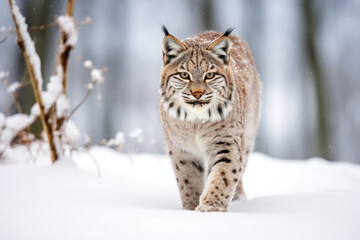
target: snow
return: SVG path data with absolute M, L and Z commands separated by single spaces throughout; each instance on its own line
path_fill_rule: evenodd
M 44 108 L 45 113 L 47 113 L 56 100 L 56 97 L 50 93 L 46 91 L 42 91 L 41 94 L 42 101 Z
M 73 144 L 74 144 L 79 140 L 80 136 L 80 131 L 76 125 L 72 120 L 67 120 L 64 127 L 64 136 L 67 140 L 69 142 Z
M 2 81 L 8 77 L 9 76 L 9 72 L 0 71 L 0 81 Z
M 87 90 L 90 91 L 94 88 L 94 85 L 98 84 L 98 92 L 97 96 L 98 100 L 101 100 L 102 96 L 101 97 L 100 86 L 105 80 L 105 79 L 103 75 L 107 68 L 99 69 L 94 68 L 93 64 L 91 60 L 85 60 L 83 64 L 84 67 L 90 70 L 91 83 L 90 81 L 90 83 L 86 85 Z
M 120 132 L 118 132 L 115 137 L 116 146 L 117 145 L 123 145 L 125 142 L 125 137 L 124 133 Z
M 95 82 L 99 84 L 103 83 L 105 79 L 103 76 L 103 71 L 99 69 L 94 68 L 94 69 L 91 70 L 91 81 L 95 83 Z
M 62 77 L 63 71 L 62 73 L 62 68 L 60 67 L 57 75 L 54 75 L 50 77 L 50 81 L 47 85 L 47 89 L 46 91 L 42 91 L 41 94 L 45 112 L 48 112 L 51 107 L 55 104 L 58 109 L 57 110 L 57 114 L 64 114 L 64 110 L 66 110 L 69 108 L 69 104 L 66 99 L 66 97 L 62 95 L 63 90 Z M 60 101 L 59 103 L 57 102 Z
M 129 133 L 128 136 L 129 138 L 133 138 L 137 140 L 138 142 L 142 142 L 144 141 L 143 130 L 139 128 L 136 128 L 133 132 Z
M 35 120 L 35 116 L 18 113 L 11 116 L 5 117 L 1 112 L 0 114 L 0 147 L 1 145 L 6 146 L 8 146 L 14 137 L 22 130 L 31 124 Z M 1 149 L 3 148 L 2 146 Z
M 84 67 L 88 69 L 92 69 L 93 67 L 92 61 L 91 60 L 88 60 L 84 61 Z
M 52 95 L 55 100 L 60 94 L 63 90 L 62 79 L 62 74 L 59 75 L 55 75 L 50 77 L 50 80 L 48 84 L 47 85 L 47 92 L 51 95 Z M 62 73 L 62 69 L 60 72 Z
M 57 117 L 59 117 L 64 116 L 64 115 L 68 109 L 69 109 L 70 105 L 69 101 L 63 93 L 62 94 L 63 88 L 61 74 L 57 75 L 55 75 L 50 77 L 50 81 L 47 85 L 47 91 L 42 91 L 41 94 L 45 113 L 47 113 L 51 107 L 55 104 L 56 104 L 56 111 Z
M 94 85 L 93 83 L 87 83 L 89 84 L 85 84 L 87 85 L 85 86 L 88 91 L 91 91 L 93 89 Z
M 6 119 L 6 126 L 11 129 L 19 131 L 28 126 L 34 119 L 34 117 L 24 114 L 18 113 L 11 116 L 8 116 Z
M 48 155 L 36 155 L 36 164 L 0 164 L 0 239 L 167 239 L 322 239 L 358 239 L 360 232 L 358 225 L 360 221 L 360 166 L 352 164 L 327 162 L 321 159 L 311 159 L 304 161 L 275 159 L 256 152 L 251 155 L 244 178 L 244 185 L 248 195 L 248 201 L 235 201 L 231 203 L 228 213 L 204 213 L 182 210 L 175 179 L 168 157 L 154 154 L 125 154 L 103 147 L 95 147 L 88 153 L 80 151 L 72 155 L 73 160 L 65 158 L 51 166 Z M 34 162 L 27 159 L 26 148 L 22 146 L 17 149 L 13 147 L 7 156 L 18 162 Z M 95 158 L 103 176 L 99 179 L 96 174 L 97 168 Z M 47 161 L 49 166 L 39 167 Z
M 94 68 L 92 62 L 89 60 L 88 60 L 84 62 L 84 67 L 89 69 L 90 70 L 91 70 L 90 74 L 91 78 L 91 82 L 85 86 L 90 92 L 92 90 L 95 84 L 98 84 L 98 87 L 97 98 L 99 102 L 102 98 L 101 92 L 100 90 L 100 86 L 105 80 L 104 76 L 103 75 L 107 68 L 102 69 L 98 69 Z
M 38 103 L 35 103 L 31 108 L 30 114 L 33 116 L 39 116 L 40 114 L 40 109 Z
M 11 84 L 10 84 L 7 89 L 9 93 L 14 94 L 20 86 L 20 83 L 19 82 L 15 82 Z
M 70 107 L 70 102 L 65 95 L 66 94 L 61 94 L 57 100 L 56 103 L 56 114 L 58 118 L 65 117 L 66 112 L 67 112 Z
M 42 90 L 43 80 L 41 70 L 41 62 L 39 57 L 36 51 L 34 43 L 31 38 L 30 34 L 28 32 L 28 26 L 25 21 L 25 19 L 21 13 L 20 12 L 19 8 L 16 4 L 15 0 L 12 0 L 13 6 L 11 10 L 18 25 L 20 34 L 24 42 L 25 48 L 25 50 L 34 69 L 34 71 L 35 77 L 38 82 L 38 87 L 40 91 Z
M 85 25 L 90 24 L 93 20 L 88 16 L 87 16 L 81 21 L 80 25 Z
M 73 17 L 69 16 L 59 16 L 57 19 L 57 21 L 60 27 L 62 32 L 63 32 L 67 35 L 67 39 L 65 43 L 65 46 L 69 46 L 73 47 L 76 45 L 78 38 L 76 27 Z
M 6 26 L 2 26 L 0 29 L 0 33 L 8 33 L 6 32 L 11 33 L 12 31 L 12 27 L 11 26 L 7 27 Z
M 110 146 L 108 147 L 114 146 L 119 150 L 121 150 L 125 142 L 125 134 L 122 132 L 118 132 L 115 137 L 116 138 L 109 139 L 111 140 L 106 141 L 106 146 Z

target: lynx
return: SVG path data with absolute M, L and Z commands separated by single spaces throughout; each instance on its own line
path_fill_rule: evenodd
M 231 35 L 232 29 L 228 29 L 224 34 L 213 31 L 208 31 L 181 41 L 169 33 L 167 29 L 163 27 L 165 36 L 162 43 L 163 55 L 163 67 L 161 72 L 159 110 L 166 141 L 167 149 L 171 160 L 184 209 L 206 212 L 211 211 L 227 211 L 230 200 L 245 197 L 241 179 L 249 154 L 253 150 L 259 119 L 261 86 L 253 57 L 247 45 L 241 38 Z

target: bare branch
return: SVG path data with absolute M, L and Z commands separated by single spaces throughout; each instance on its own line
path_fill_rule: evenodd
M 57 27 L 58 25 L 55 21 L 54 23 L 46 24 L 48 25 L 35 26 L 29 27 L 29 30 L 32 31 L 36 31 L 43 30 L 48 28 Z
M 70 119 L 73 114 L 78 110 L 78 108 L 82 106 L 83 104 L 87 99 L 90 95 L 92 91 L 92 89 L 88 89 L 87 93 L 83 98 L 74 108 L 68 115 L 68 116 L 65 118 Z
M 11 34 L 11 32 L 7 32 L 7 33 L 4 38 L 0 40 L 0 44 L 4 43 Z
M 23 113 L 21 105 L 18 98 L 19 97 L 19 93 L 23 87 L 24 87 L 28 84 L 27 81 L 26 77 L 24 76 L 20 85 L 15 92 L 10 92 L 11 96 L 12 94 L 13 99 L 12 103 L 11 103 L 6 112 L 7 117 L 10 114 L 11 110 L 15 104 L 18 113 Z
M 56 22 L 45 25 L 37 26 L 33 26 L 28 28 L 29 31 L 40 31 L 48 28 L 57 27 L 59 24 Z M 0 40 L 0 44 L 2 44 L 7 40 L 10 35 L 14 33 L 14 30 L 10 27 L 7 29 L 3 27 L 4 28 L 0 29 L 0 34 L 6 33 L 5 34 L 7 35 Z M 84 26 L 89 24 L 93 22 L 93 20 L 89 17 L 88 16 L 81 20 L 81 21 L 76 23 L 76 27 Z

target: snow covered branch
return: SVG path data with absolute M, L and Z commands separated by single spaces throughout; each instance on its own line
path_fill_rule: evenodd
M 51 157 L 53 162 L 58 158 L 55 146 L 53 140 L 53 134 L 52 129 L 50 125 L 47 121 L 42 96 L 42 90 L 43 80 L 41 72 L 41 62 L 39 57 L 36 51 L 35 46 L 28 31 L 28 26 L 25 21 L 25 19 L 20 12 L 19 7 L 16 5 L 15 0 L 8 0 L 12 16 L 16 29 L 18 37 L 18 44 L 23 54 L 30 77 L 31 82 L 36 101 L 39 109 L 42 125 L 46 133 L 49 145 L 51 152 Z
M 13 97 L 19 113 L 9 116 L 0 113 L 0 158 L 5 155 L 5 150 L 17 145 L 28 145 L 36 140 L 34 135 L 25 131 L 25 129 L 32 125 L 39 116 L 46 135 L 42 134 L 43 139 L 48 142 L 51 155 L 52 162 L 55 162 L 58 158 L 67 153 L 69 149 L 81 149 L 74 146 L 80 134 L 76 126 L 70 119 L 72 115 L 86 100 L 92 91 L 95 85 L 98 85 L 98 99 L 101 99 L 100 91 L 99 87 L 105 80 L 104 74 L 107 68 L 99 69 L 95 68 L 90 60 L 85 61 L 84 66 L 90 70 L 90 75 L 91 81 L 86 87 L 88 92 L 82 101 L 70 112 L 70 102 L 66 95 L 66 90 L 68 82 L 67 75 L 67 71 L 70 52 L 75 46 L 78 39 L 77 30 L 77 26 L 82 25 L 89 24 L 92 20 L 87 16 L 80 24 L 76 24 L 73 17 L 74 5 L 74 0 L 68 0 L 66 14 L 58 17 L 55 24 L 44 25 L 39 27 L 33 27 L 32 30 L 40 30 L 48 27 L 59 26 L 61 33 L 61 38 L 58 43 L 57 54 L 55 61 L 55 73 L 50 78 L 44 90 L 40 58 L 36 51 L 35 45 L 29 33 L 30 29 L 14 0 L 8 0 L 17 35 L 18 37 L 17 42 L 23 54 L 35 97 L 36 103 L 32 106 L 30 115 L 22 113 L 21 106 L 17 103 L 18 90 L 24 86 L 24 82 L 15 82 L 11 84 L 8 83 L 9 72 L 0 72 L 0 81 L 4 84 L 8 91 Z M 9 34 L 16 32 L 11 28 L 1 27 L 0 34 L 4 33 Z
M 68 0 L 67 6 L 66 15 L 59 16 L 57 19 L 57 24 L 59 25 L 61 33 L 61 38 L 58 44 L 58 49 L 57 53 L 55 70 L 55 74 L 54 78 L 57 78 L 58 83 L 61 90 L 50 112 L 49 121 L 53 122 L 53 128 L 56 133 L 55 138 L 58 153 L 63 153 L 62 140 L 62 132 L 61 130 L 65 121 L 66 115 L 68 110 L 70 106 L 70 103 L 66 96 L 67 82 L 67 71 L 68 63 L 70 52 L 75 46 L 78 38 L 76 25 L 73 16 L 74 0 Z
M 61 39 L 58 45 L 58 52 L 56 62 L 56 74 L 58 75 L 60 70 L 62 71 L 62 75 L 63 93 L 66 93 L 67 81 L 67 67 L 71 49 L 73 48 L 77 42 L 78 37 L 77 32 L 76 25 L 74 21 L 73 14 L 74 4 L 74 0 L 68 0 L 66 15 L 60 16 L 57 18 L 57 22 L 60 27 L 61 33 Z

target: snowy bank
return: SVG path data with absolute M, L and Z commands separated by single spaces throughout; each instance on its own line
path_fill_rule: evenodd
M 73 156 L 74 160 L 63 159 L 52 166 L 36 166 L 22 163 L 0 165 L 0 239 L 220 239 L 229 238 L 236 239 L 358 239 L 360 232 L 358 225 L 360 221 L 360 166 L 343 163 L 330 163 L 320 159 L 312 159 L 304 161 L 288 161 L 271 158 L 259 153 L 252 154 L 244 178 L 244 184 L 249 200 L 232 202 L 227 213 L 204 213 L 182 210 L 173 173 L 168 158 L 162 155 L 146 154 L 122 154 L 107 148 L 95 148 L 89 153 L 78 153 Z M 97 160 L 102 177 L 97 177 L 97 169 L 93 157 Z M 47 161 L 42 159 L 42 165 Z M 45 158 L 44 154 L 38 158 Z

